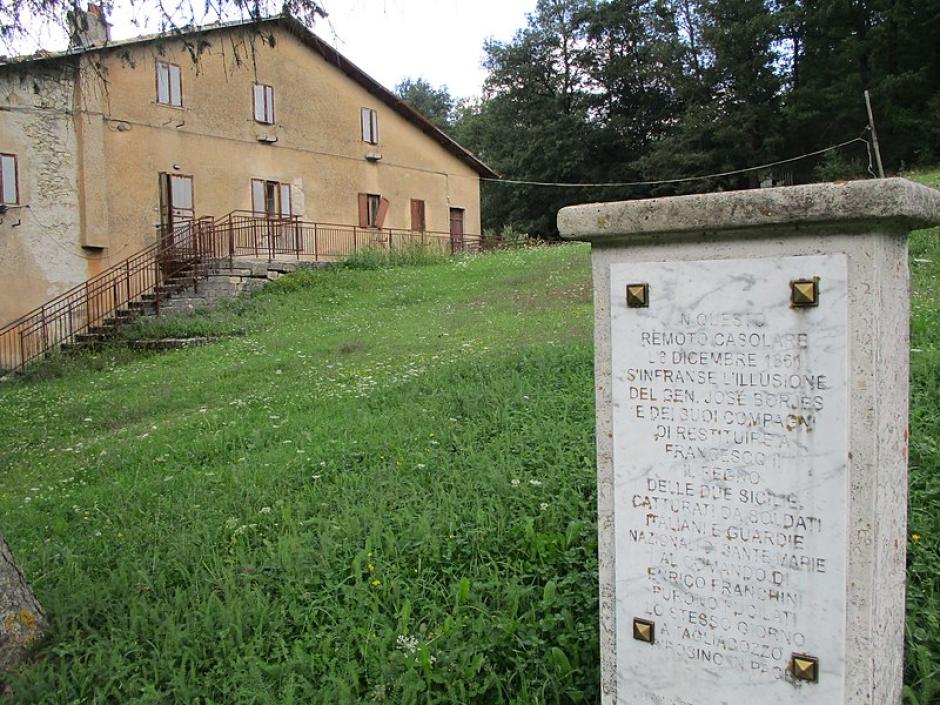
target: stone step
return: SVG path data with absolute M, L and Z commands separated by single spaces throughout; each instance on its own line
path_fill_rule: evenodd
M 151 299 L 145 299 L 137 301 L 131 301 L 128 305 L 131 310 L 139 312 L 139 315 L 155 309 L 156 305 L 155 301 Z

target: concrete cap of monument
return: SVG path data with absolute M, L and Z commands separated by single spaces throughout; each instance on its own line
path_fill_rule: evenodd
M 713 193 L 571 206 L 560 210 L 557 221 L 561 236 L 566 239 L 591 241 L 599 244 L 636 238 L 701 235 L 717 231 L 741 230 L 741 235 L 769 228 L 792 229 L 807 227 L 823 229 L 855 223 L 854 232 L 863 232 L 868 228 L 856 226 L 870 225 L 872 230 L 907 230 L 940 224 L 940 192 L 902 178 L 889 178 Z

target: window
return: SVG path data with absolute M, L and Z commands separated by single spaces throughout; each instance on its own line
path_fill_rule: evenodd
M 367 222 L 369 227 L 378 227 L 379 211 L 381 203 L 381 199 L 379 195 L 371 194 L 367 194 Z
M 5 204 L 18 204 L 19 200 L 16 156 L 11 154 L 0 154 L 0 203 Z
M 254 118 L 256 122 L 267 124 L 274 124 L 275 120 L 274 113 L 274 92 L 272 86 L 264 84 L 254 84 L 253 89 Z
M 157 96 L 157 102 L 161 104 L 178 107 L 182 107 L 181 78 L 181 71 L 178 65 L 157 61 L 156 66 Z
M 423 232 L 426 230 L 425 207 L 425 203 L 423 200 L 413 199 L 411 201 L 411 230 L 417 232 Z
M 382 228 L 388 211 L 389 203 L 388 199 L 382 197 L 376 194 L 371 194 L 359 193 L 359 226 L 365 228 Z
M 373 145 L 378 144 L 378 132 L 377 111 L 369 108 L 361 108 L 362 141 Z
M 290 218 L 292 214 L 291 195 L 290 184 L 270 180 L 252 179 L 251 183 L 252 203 L 252 210 L 255 215 L 270 218 Z

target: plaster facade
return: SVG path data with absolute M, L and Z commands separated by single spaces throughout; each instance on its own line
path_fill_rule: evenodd
M 466 234 L 480 233 L 479 177 L 489 170 L 311 34 L 285 18 L 251 26 L 220 27 L 179 37 L 126 42 L 62 56 L 0 66 L 0 152 L 16 154 L 20 187 L 19 206 L 8 209 L 0 228 L 0 326 L 153 242 L 161 219 L 161 173 L 191 176 L 195 216 L 222 216 L 234 210 L 252 210 L 252 178 L 289 184 L 292 214 L 306 221 L 358 225 L 360 193 L 378 194 L 389 203 L 383 227 L 411 229 L 411 199 L 424 200 L 427 231 L 448 233 L 451 208 L 463 209 Z M 180 66 L 182 107 L 158 103 L 156 72 L 157 61 Z M 274 124 L 255 121 L 253 85 L 270 84 L 274 93 Z M 363 142 L 360 109 L 377 111 L 379 144 Z

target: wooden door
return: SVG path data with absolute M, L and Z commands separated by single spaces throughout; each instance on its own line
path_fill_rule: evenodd
M 463 252 L 464 246 L 464 209 L 456 208 L 450 208 L 450 230 L 451 248 L 453 253 Z
M 423 200 L 413 199 L 411 201 L 411 230 L 414 232 L 423 232 L 426 230 L 425 209 L 425 203 Z

